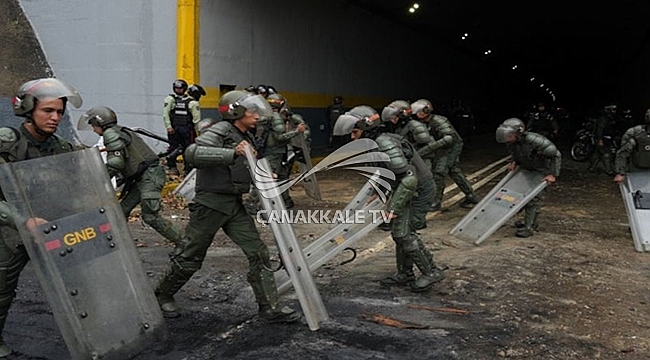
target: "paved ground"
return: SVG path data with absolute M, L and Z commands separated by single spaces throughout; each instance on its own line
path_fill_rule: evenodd
M 169 337 L 136 356 L 136 360 L 279 359 L 295 358 L 308 359 L 645 359 L 650 358 L 650 308 L 648 254 L 634 252 L 620 193 L 609 177 L 586 172 L 586 164 L 565 160 L 559 182 L 548 189 L 540 221 L 540 230 L 527 240 L 514 237 L 513 218 L 479 247 L 451 236 L 447 233 L 468 211 L 453 205 L 447 212 L 431 214 L 428 226 L 421 234 L 440 265 L 447 267 L 447 278 L 427 294 L 417 294 L 400 287 L 385 289 L 376 280 L 394 271 L 394 246 L 386 232 L 375 230 L 355 245 L 359 257 L 350 264 L 338 265 L 347 257 L 341 254 L 313 274 L 330 318 L 318 331 L 310 331 L 305 321 L 290 325 L 268 325 L 258 320 L 251 290 L 245 281 L 246 263 L 240 251 L 222 232 L 217 235 L 203 267 L 176 297 L 184 315 L 167 321 Z M 21 280 L 18 297 L 10 313 L 6 331 L 6 340 L 17 352 L 11 359 L 68 359 L 67 350 L 29 264 Z M 305 196 L 299 188 L 292 192 L 298 209 L 341 209 L 363 181 L 347 173 L 323 174 L 319 180 L 325 201 L 317 202 Z M 129 224 L 152 286 L 164 271 L 170 246 L 137 219 Z M 463 166 L 467 174 L 505 156 L 505 149 L 488 137 L 470 142 L 463 156 Z M 301 243 L 307 244 L 324 232 L 326 227 L 300 225 L 295 230 Z M 170 199 L 165 214 L 181 225 L 186 223 L 187 211 Z M 295 293 L 289 290 L 282 297 L 283 303 L 299 309 Z M 270 228 L 260 228 L 263 238 L 276 254 Z M 497 178 L 477 191 L 481 196 L 496 184 Z

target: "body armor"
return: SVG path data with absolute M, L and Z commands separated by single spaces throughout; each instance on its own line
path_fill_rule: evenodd
M 141 174 L 147 166 L 158 162 L 158 158 L 154 151 L 145 143 L 143 139 L 131 130 L 118 126 L 108 127 L 104 132 L 105 145 L 108 153 L 107 165 L 115 170 L 109 170 L 109 174 L 118 169 L 126 179 L 136 176 Z M 115 158 L 122 157 L 119 159 Z
M 192 123 L 192 115 L 190 111 L 189 104 L 193 99 L 188 96 L 174 96 L 174 105 L 170 111 L 170 115 L 171 123 L 173 127 L 184 126 L 190 126 Z
M 548 174 L 552 174 L 557 177 L 559 175 L 561 163 L 561 154 L 554 144 L 549 140 L 541 135 L 534 133 L 525 133 L 520 135 L 520 141 L 513 143 L 507 143 L 506 145 L 514 160 L 521 167 L 528 170 L 539 171 Z
M 249 133 L 242 133 L 228 121 L 221 121 L 204 131 L 196 140 L 196 144 L 191 145 L 185 153 L 189 162 L 194 164 L 198 168 L 196 188 L 197 192 L 204 191 L 225 194 L 242 194 L 250 191 L 251 179 L 247 166 L 246 157 L 234 155 L 234 149 L 240 142 L 245 140 L 254 145 L 254 140 Z

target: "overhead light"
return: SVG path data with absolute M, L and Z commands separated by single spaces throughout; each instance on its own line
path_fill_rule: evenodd
M 535 77 L 531 77 L 530 80 L 531 82 L 535 80 Z
M 484 54 L 487 55 L 491 53 L 491 49 L 490 51 L 489 49 L 485 51 Z
M 412 7 L 408 9 L 409 13 L 414 13 L 415 12 L 415 8 Z
M 415 9 L 418 9 L 419 8 L 419 4 L 418 3 L 414 3 L 412 7 Z
M 518 66 L 516 65 L 515 64 L 512 68 L 512 70 L 516 70 Z
M 543 88 L 544 86 L 544 84 L 540 84 L 540 87 Z

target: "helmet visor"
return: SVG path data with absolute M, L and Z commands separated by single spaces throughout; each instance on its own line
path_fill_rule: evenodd
M 501 125 L 497 128 L 496 133 L 496 141 L 499 143 L 505 143 L 510 142 L 516 137 L 517 131 L 517 130 L 510 126 L 507 126 Z
M 238 100 L 237 102 L 247 110 L 245 111 L 256 113 L 260 115 L 260 117 L 271 116 L 273 112 L 269 103 L 263 96 L 250 93 Z
M 82 104 L 82 98 L 76 88 L 57 79 L 53 78 L 46 78 L 31 81 L 23 85 L 19 92 L 25 95 L 30 95 L 37 99 L 42 101 L 48 99 L 56 99 L 66 97 L 68 103 L 72 104 L 75 108 L 79 108 Z
M 392 122 L 398 118 L 401 111 L 398 109 L 391 107 L 384 107 L 381 114 L 381 120 L 384 122 Z
M 352 131 L 355 125 L 360 119 L 352 115 L 347 114 L 343 114 L 338 117 L 334 125 L 333 132 L 333 136 L 340 136 L 349 135 Z
M 77 124 L 77 130 L 88 131 L 88 130 L 92 130 L 91 120 L 92 120 L 98 116 L 96 115 L 90 115 L 87 113 L 83 113 L 80 117 Z

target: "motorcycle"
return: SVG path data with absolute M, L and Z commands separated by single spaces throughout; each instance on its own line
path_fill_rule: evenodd
M 587 118 L 582 124 L 580 129 L 575 133 L 575 140 L 570 150 L 571 158 L 576 161 L 581 162 L 588 160 L 596 149 L 595 131 L 596 119 L 591 118 Z

